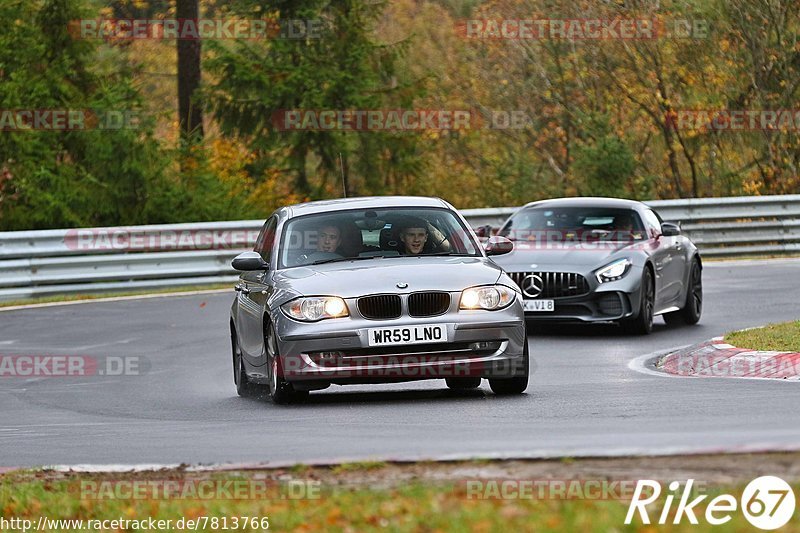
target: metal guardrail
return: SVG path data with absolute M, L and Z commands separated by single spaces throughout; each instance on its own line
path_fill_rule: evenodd
M 664 220 L 681 222 L 683 228 L 689 223 L 707 223 L 717 221 L 775 219 L 783 220 L 800 219 L 800 195 L 784 195 L 782 196 L 738 197 L 647 201 L 643 202 L 656 210 Z M 498 226 L 518 208 L 513 207 L 462 210 L 463 214 L 469 219 L 471 224 L 475 227 L 487 224 Z
M 61 294 L 108 292 L 233 282 L 237 277 L 230 266 L 231 259 L 241 251 L 252 247 L 263 222 L 259 220 L 103 228 L 9 232 L 0 232 L 0 300 L 12 300 Z M 658 211 L 664 219 L 681 223 L 684 232 L 695 242 L 705 257 L 729 257 L 770 254 L 800 253 L 800 195 L 744 197 L 651 201 L 646 203 Z M 497 227 L 518 208 L 463 209 L 464 215 L 473 227 L 489 224 Z

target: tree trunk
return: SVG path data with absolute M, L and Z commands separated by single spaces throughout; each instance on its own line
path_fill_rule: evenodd
M 203 137 L 202 107 L 196 95 L 196 90 L 200 87 L 201 77 L 201 42 L 199 38 L 177 39 L 178 64 L 177 68 L 178 80 L 178 99 L 180 134 L 182 140 L 197 140 Z M 177 0 L 176 9 L 176 15 L 182 25 L 187 20 L 191 20 L 196 23 L 199 17 L 199 7 L 198 0 Z
M 338 160 L 340 167 L 340 176 L 342 183 L 343 197 L 347 197 L 351 196 L 353 191 L 351 190 L 349 180 L 349 166 L 347 162 L 347 157 L 340 153 Z
M 306 168 L 306 161 L 308 149 L 304 142 L 299 142 L 291 151 L 290 159 L 292 163 L 291 166 L 295 173 L 294 187 L 294 191 L 304 197 L 308 196 L 310 192 L 310 185 L 308 179 Z
M 673 145 L 673 133 L 669 124 L 665 122 L 661 127 L 664 138 L 665 145 L 668 152 L 668 162 L 671 171 L 676 192 L 679 198 L 684 198 L 680 172 L 678 166 L 677 159 L 677 155 Z

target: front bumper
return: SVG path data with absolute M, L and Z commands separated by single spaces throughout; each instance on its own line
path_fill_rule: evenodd
M 587 293 L 575 296 L 553 297 L 554 307 L 553 311 L 525 312 L 525 319 L 531 321 L 578 322 L 602 322 L 617 321 L 637 317 L 640 308 L 641 288 L 641 276 L 636 268 L 622 279 L 601 284 L 588 272 L 585 277 L 588 285 Z M 525 300 L 536 300 L 525 297 Z
M 590 293 L 579 297 L 559 298 L 554 300 L 554 312 L 525 312 L 526 319 L 536 321 L 565 321 L 598 322 L 615 321 L 631 317 L 635 314 L 634 309 L 639 309 L 631 304 L 631 295 L 623 292 L 613 291 L 606 291 L 598 293 Z
M 297 322 L 282 315 L 275 317 L 281 360 L 280 369 L 285 379 L 290 382 L 319 381 L 338 384 L 359 383 L 379 383 L 455 377 L 512 377 L 523 372 L 523 351 L 527 340 L 521 302 L 515 301 L 510 307 L 497 311 L 460 311 L 452 308 L 446 313 L 437 317 L 415 318 L 407 316 L 390 320 L 368 320 L 358 315 L 345 318 L 325 320 L 310 324 Z M 445 325 L 447 334 L 447 342 L 423 344 L 408 344 L 374 347 L 369 346 L 368 331 L 372 328 L 389 328 L 428 325 Z

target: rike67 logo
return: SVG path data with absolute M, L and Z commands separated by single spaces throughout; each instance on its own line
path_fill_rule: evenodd
M 733 495 L 723 494 L 715 497 L 706 503 L 704 515 L 700 515 L 709 525 L 722 525 L 732 520 L 732 515 L 740 509 L 749 523 L 754 527 L 764 530 L 772 530 L 782 527 L 792 518 L 796 504 L 795 496 L 791 487 L 783 479 L 773 476 L 762 476 L 751 481 L 745 488 L 739 502 Z M 672 512 L 674 500 L 678 500 L 672 524 L 681 524 L 684 519 L 695 525 L 699 523 L 694 508 L 706 499 L 709 495 L 700 495 L 690 501 L 694 480 L 690 479 L 682 486 L 677 480 L 669 484 L 663 507 L 656 523 L 664 526 Z M 637 511 L 642 524 L 652 524 L 647 506 L 656 502 L 662 494 L 662 488 L 659 482 L 651 480 L 638 480 L 625 520 L 625 524 L 632 524 Z

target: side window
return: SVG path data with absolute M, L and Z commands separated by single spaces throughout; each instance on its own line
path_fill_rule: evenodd
M 640 231 L 645 228 L 645 225 L 642 220 L 638 213 L 634 212 L 633 217 L 634 229 L 636 230 L 640 230 Z
M 254 251 L 258 252 L 265 261 L 269 262 L 272 252 L 277 224 L 277 216 L 272 216 L 267 220 L 260 233 L 255 244 Z
M 661 223 L 660 219 L 656 213 L 649 209 L 643 210 L 646 226 L 651 238 L 655 238 L 656 236 L 661 234 Z

